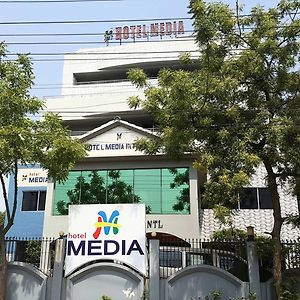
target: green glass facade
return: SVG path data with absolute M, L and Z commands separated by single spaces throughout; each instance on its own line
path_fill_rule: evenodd
M 189 168 L 161 168 L 159 169 L 138 169 L 116 170 L 78 171 L 70 171 L 67 181 L 62 184 L 56 182 L 55 191 L 53 213 L 55 215 L 67 214 L 68 203 L 75 204 L 93 204 L 100 203 L 104 204 L 119 203 L 145 203 L 147 213 L 156 214 L 189 214 L 190 210 L 189 187 Z

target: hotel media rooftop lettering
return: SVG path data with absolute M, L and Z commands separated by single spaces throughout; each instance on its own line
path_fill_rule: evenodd
M 147 38 L 148 39 L 153 37 L 174 36 L 181 35 L 185 33 L 184 28 L 184 21 L 169 21 L 167 22 L 161 22 L 153 23 L 149 25 L 144 24 L 142 25 L 128 25 L 121 27 L 116 27 L 114 32 L 112 29 L 106 31 L 104 38 L 106 42 L 113 39 L 121 41 L 122 40 Z

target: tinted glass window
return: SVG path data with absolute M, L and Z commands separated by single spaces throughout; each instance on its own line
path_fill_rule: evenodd
M 132 203 L 141 203 L 145 204 L 147 213 L 154 214 L 189 214 L 190 208 L 189 168 L 165 168 L 163 169 L 139 169 L 117 170 L 74 171 L 69 173 L 67 181 L 62 184 L 57 183 L 55 188 L 54 210 L 53 215 L 68 214 L 68 203 L 77 204 Z
M 257 189 L 255 188 L 243 188 L 240 194 L 240 208 L 243 209 L 256 209 L 258 208 L 257 193 Z
M 271 209 L 273 208 L 271 196 L 270 190 L 267 188 L 259 188 L 259 194 L 260 208 L 263 209 Z
M 172 214 L 177 213 L 181 214 L 190 212 L 190 197 L 189 192 L 190 194 L 189 183 L 189 169 L 185 168 L 176 168 L 172 169 L 161 169 L 161 189 L 162 209 L 162 213 L 167 214 Z
M 40 191 L 39 194 L 38 209 L 40 211 L 44 211 L 45 209 L 46 193 L 46 191 Z
M 23 192 L 22 207 L 22 211 L 35 211 L 37 210 L 38 196 L 38 192 L 36 191 L 32 192 Z
M 138 169 L 134 171 L 134 190 L 135 194 L 139 196 L 141 200 L 141 202 L 150 207 L 151 211 L 149 212 L 152 214 L 160 214 L 162 209 L 161 196 L 161 169 Z
M 60 213 L 58 208 L 61 207 L 57 204 L 69 203 L 69 198 L 68 194 L 73 193 L 71 192 L 75 190 L 79 191 L 78 194 L 78 200 L 81 189 L 81 183 L 77 183 L 80 181 L 81 172 L 73 171 L 68 174 L 68 176 L 67 180 L 63 183 L 56 184 L 55 189 L 55 202 L 53 207 L 54 211 L 54 215 L 58 215 L 62 214 Z

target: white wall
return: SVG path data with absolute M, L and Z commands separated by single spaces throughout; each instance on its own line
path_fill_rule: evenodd
M 197 50 L 197 45 L 192 41 L 180 37 L 169 42 L 164 41 L 160 42 L 154 42 L 134 43 L 122 45 L 97 48 L 85 49 L 80 50 L 73 54 L 69 54 L 65 56 L 66 61 L 64 63 L 62 96 L 54 99 L 46 99 L 45 108 L 46 111 L 55 111 L 61 113 L 64 119 L 83 119 L 84 116 L 95 114 L 95 111 L 102 113 L 118 111 L 125 111 L 129 110 L 127 102 L 128 97 L 133 96 L 143 96 L 143 92 L 137 89 L 129 82 L 117 82 L 93 84 L 74 85 L 73 73 L 97 72 L 109 68 L 117 68 L 125 67 L 129 64 L 139 63 L 156 62 L 170 60 L 177 60 L 182 51 L 193 51 Z M 80 59 L 88 59 L 86 60 L 75 61 L 71 59 Z M 193 57 L 197 57 L 198 53 L 194 52 Z M 155 84 L 155 79 L 151 82 Z M 69 113 L 70 110 L 75 113 Z M 64 111 L 68 111 L 67 115 Z

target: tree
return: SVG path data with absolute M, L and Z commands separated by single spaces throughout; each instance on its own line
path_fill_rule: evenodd
M 180 191 L 180 195 L 176 196 L 177 202 L 173 205 L 173 209 L 176 211 L 181 211 L 185 210 L 189 212 L 190 212 L 190 198 L 189 193 L 190 195 L 189 182 L 189 170 L 187 169 L 184 173 L 180 173 L 177 169 L 169 169 L 170 173 L 174 176 L 174 179 L 170 186 L 171 189 L 176 189 L 174 188 L 184 186 Z
M 36 98 L 30 96 L 29 91 L 33 84 L 33 74 L 31 61 L 27 55 L 18 55 L 17 59 L 13 61 L 6 59 L 6 55 L 7 51 L 5 46 L 2 42 L 0 45 L 0 137 L 0 178 L 5 206 L 6 223 L 0 230 L 0 257 L 1 269 L 0 276 L 1 280 L 0 287 L 0 300 L 4 300 L 5 296 L 7 276 L 7 262 L 5 252 L 5 235 L 13 225 L 17 206 L 18 183 L 17 179 L 18 175 L 18 170 L 21 165 L 34 164 L 38 163 L 43 168 L 48 170 L 48 176 L 59 181 L 64 181 L 67 177 L 69 171 L 77 161 L 84 157 L 85 153 L 85 146 L 78 141 L 70 137 L 69 132 L 62 126 L 61 121 L 57 115 L 51 114 L 46 114 L 43 118 L 39 119 L 39 113 L 43 106 L 43 102 Z M 9 204 L 4 178 L 6 175 L 12 175 L 14 179 L 14 191 L 12 203 Z
M 106 186 L 105 178 L 104 178 L 96 171 L 92 171 L 89 175 L 90 180 L 87 182 L 85 177 L 81 175 L 77 177 L 77 180 L 73 189 L 67 191 L 67 196 L 70 198 L 68 203 L 62 200 L 57 202 L 57 209 L 60 214 L 64 215 L 68 214 L 68 206 L 71 204 L 103 204 L 108 203 L 112 204 L 117 203 L 139 203 L 142 199 L 133 192 L 133 186 L 124 182 L 120 178 L 120 171 L 116 170 L 109 170 L 108 173 L 108 177 L 111 182 Z
M 0 228 L 3 228 L 5 219 L 5 212 L 0 212 Z
M 271 192 L 273 207 L 274 223 L 271 235 L 274 244 L 273 259 L 273 275 L 278 299 L 281 291 L 281 256 L 282 248 L 280 240 L 281 229 L 285 219 L 281 213 L 279 189 L 280 184 L 287 184 L 296 192 L 296 182 L 300 174 L 299 95 L 300 83 L 299 64 L 299 39 L 300 27 L 299 14 L 300 2 L 296 0 L 282 0 L 276 7 L 266 10 L 262 7 L 254 7 L 249 15 L 241 16 L 239 7 L 234 11 L 222 3 L 206 3 L 202 0 L 191 0 L 190 11 L 193 16 L 196 40 L 199 46 L 199 60 L 195 62 L 186 54 L 182 59 L 184 63 L 197 63 L 199 68 L 195 71 L 191 71 L 162 69 L 159 73 L 157 87 L 151 85 L 143 71 L 136 69 L 129 71 L 129 78 L 138 87 L 144 89 L 145 99 L 130 97 L 129 102 L 132 108 L 139 106 L 150 113 L 156 122 L 157 130 L 161 137 L 160 141 L 141 140 L 135 145 L 141 150 L 145 150 L 149 153 L 153 153 L 162 148 L 167 154 L 177 157 L 188 151 L 196 156 L 195 168 L 208 170 L 211 178 L 205 187 L 204 199 L 214 204 L 233 203 L 237 201 L 240 188 L 249 183 L 249 179 L 259 165 L 264 167 L 267 175 L 266 181 Z

